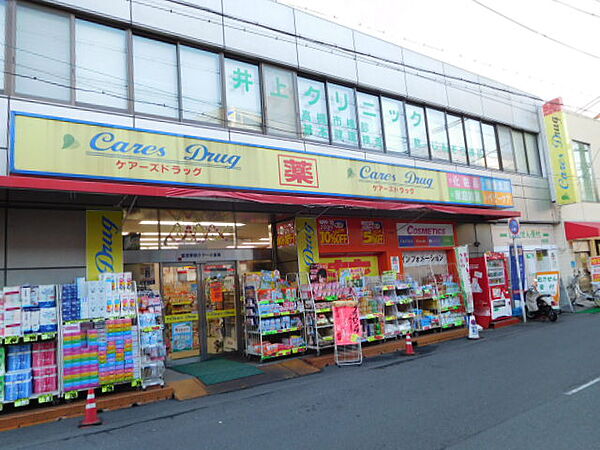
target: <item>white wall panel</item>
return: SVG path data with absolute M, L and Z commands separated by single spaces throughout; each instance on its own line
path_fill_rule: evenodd
M 225 48 L 238 51 L 244 52 L 282 63 L 297 66 L 298 62 L 296 44 L 296 38 L 285 34 L 274 32 L 265 28 L 244 23 L 225 17 L 224 22 Z M 225 14 L 281 30 L 287 33 L 295 34 L 294 12 L 292 8 L 272 2 L 267 2 L 263 0 L 226 0 L 223 5 Z
M 306 70 L 353 82 L 357 82 L 356 61 L 352 54 L 332 49 L 333 48 L 304 40 L 298 37 L 298 52 L 299 66 Z M 317 17 L 296 10 L 294 10 L 297 36 L 306 37 L 333 44 L 345 48 L 354 50 L 353 35 L 352 30 Z
M 7 286 L 10 286 L 26 284 L 62 284 L 73 283 L 76 277 L 85 277 L 85 268 L 81 268 L 63 268 L 31 270 L 7 270 Z M 2 281 L 0 278 L 0 284 Z
M 358 83 L 362 86 L 370 87 L 384 91 L 388 91 L 393 94 L 400 96 L 406 96 L 406 81 L 403 67 L 399 65 L 393 65 L 394 62 L 403 63 L 403 49 L 395 45 L 368 35 L 354 31 L 354 43 L 356 51 L 362 53 L 385 59 L 393 62 L 386 62 L 360 55 L 357 58 Z
M 462 81 L 452 78 L 446 78 L 446 88 L 448 99 L 448 108 L 473 115 L 480 116 L 484 113 L 481 100 L 481 92 L 478 85 L 479 79 L 477 75 L 463 70 L 451 65 L 443 64 L 443 69 L 445 74 L 454 77 L 469 81 Z
M 53 6 L 58 5 L 74 8 L 116 19 L 126 21 L 130 21 L 130 1 L 126 0 L 110 0 L 106 1 L 90 0 L 42 0 L 43 2 Z
M 277 147 L 280 148 L 300 151 L 304 151 L 305 147 L 303 142 L 298 140 L 287 140 L 283 138 L 272 138 L 265 136 L 258 135 L 250 133 L 238 132 L 229 132 L 231 141 L 261 146 Z
M 132 2 L 132 20 L 134 24 L 155 29 L 171 35 L 180 36 L 219 46 L 223 46 L 223 23 L 221 15 L 205 11 L 189 6 L 185 6 L 173 3 L 166 4 L 157 0 L 145 0 L 144 3 Z M 220 0 L 188 0 L 189 3 L 222 13 Z
M 28 209 L 10 209 L 8 215 L 7 243 L 7 268 L 14 268 L 85 266 L 85 211 L 38 210 Z
M 23 100 L 11 100 L 10 105 L 11 111 L 16 111 L 58 117 L 76 120 L 103 123 L 130 127 L 134 124 L 132 117 L 124 114 L 110 113 L 70 107 Z
M 407 92 L 407 96 L 412 98 L 436 105 L 446 107 L 448 103 L 444 78 L 445 77 L 422 71 L 417 71 L 407 68 L 406 78 Z M 438 73 L 443 74 L 443 64 L 439 61 L 433 59 L 405 49 L 403 52 L 405 63 L 410 66 L 422 68 Z
M 202 138 L 218 139 L 223 140 L 229 140 L 229 132 L 225 129 L 198 126 L 187 124 L 183 124 L 152 119 L 135 117 L 135 127 L 137 128 L 161 132 L 181 134 Z

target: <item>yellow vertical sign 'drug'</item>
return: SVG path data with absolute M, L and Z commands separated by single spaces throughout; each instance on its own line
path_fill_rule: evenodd
M 565 116 L 562 106 L 562 98 L 557 98 L 543 105 L 543 109 L 546 132 L 550 153 L 553 182 L 556 190 L 557 204 L 562 205 L 576 203 L 580 201 L 580 197 L 571 142 L 567 130 Z
M 122 228 L 122 211 L 87 210 L 86 213 L 86 280 L 98 280 L 100 273 L 123 272 L 123 251 Z

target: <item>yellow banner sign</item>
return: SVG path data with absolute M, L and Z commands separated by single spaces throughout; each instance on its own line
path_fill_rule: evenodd
M 236 315 L 235 309 L 226 309 L 228 310 L 223 310 L 207 311 L 206 314 L 207 319 L 216 319 L 226 317 L 232 317 Z
M 557 203 L 560 205 L 576 203 L 580 201 L 578 180 L 575 168 L 571 142 L 567 131 L 565 115 L 562 109 L 562 99 L 558 98 L 546 103 L 543 107 L 546 135 L 548 140 L 553 178 L 555 188 L 557 196 Z
M 134 182 L 217 187 L 314 194 L 499 207 L 513 206 L 511 180 L 447 172 L 273 148 L 98 124 L 12 112 L 11 172 L 22 174 L 116 180 Z
M 186 314 L 166 315 L 165 318 L 165 323 L 167 324 L 185 322 L 197 321 L 199 317 L 197 313 L 188 313 Z
M 89 280 L 98 280 L 100 273 L 114 273 L 123 272 L 123 252 L 122 229 L 122 211 L 96 211 L 88 210 L 86 213 L 86 278 Z
M 296 218 L 297 247 L 297 251 L 299 268 L 299 272 L 309 273 L 311 264 L 319 262 L 319 246 L 317 234 L 316 218 Z

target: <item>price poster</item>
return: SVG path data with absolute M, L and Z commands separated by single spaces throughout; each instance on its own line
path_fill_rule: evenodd
M 337 301 L 333 303 L 334 329 L 335 341 L 336 345 L 354 345 L 361 341 L 362 334 L 362 330 L 360 322 L 360 315 L 358 305 L 358 303 L 354 301 Z
M 318 219 L 317 224 L 320 245 L 349 245 L 348 225 L 346 220 L 338 219 Z
M 362 240 L 363 244 L 384 244 L 385 242 L 384 229 L 383 222 L 379 221 L 361 221 L 361 228 Z
M 591 281 L 593 283 L 600 283 L 600 257 L 591 257 L 589 260 L 590 267 Z

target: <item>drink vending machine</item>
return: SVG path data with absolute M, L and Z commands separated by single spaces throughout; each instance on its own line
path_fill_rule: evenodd
M 486 252 L 484 256 L 471 258 L 469 260 L 474 306 L 474 313 L 478 324 L 487 329 L 492 322 L 505 317 L 511 317 L 512 313 L 510 289 L 510 284 L 508 273 L 507 258 L 503 253 L 491 252 Z

